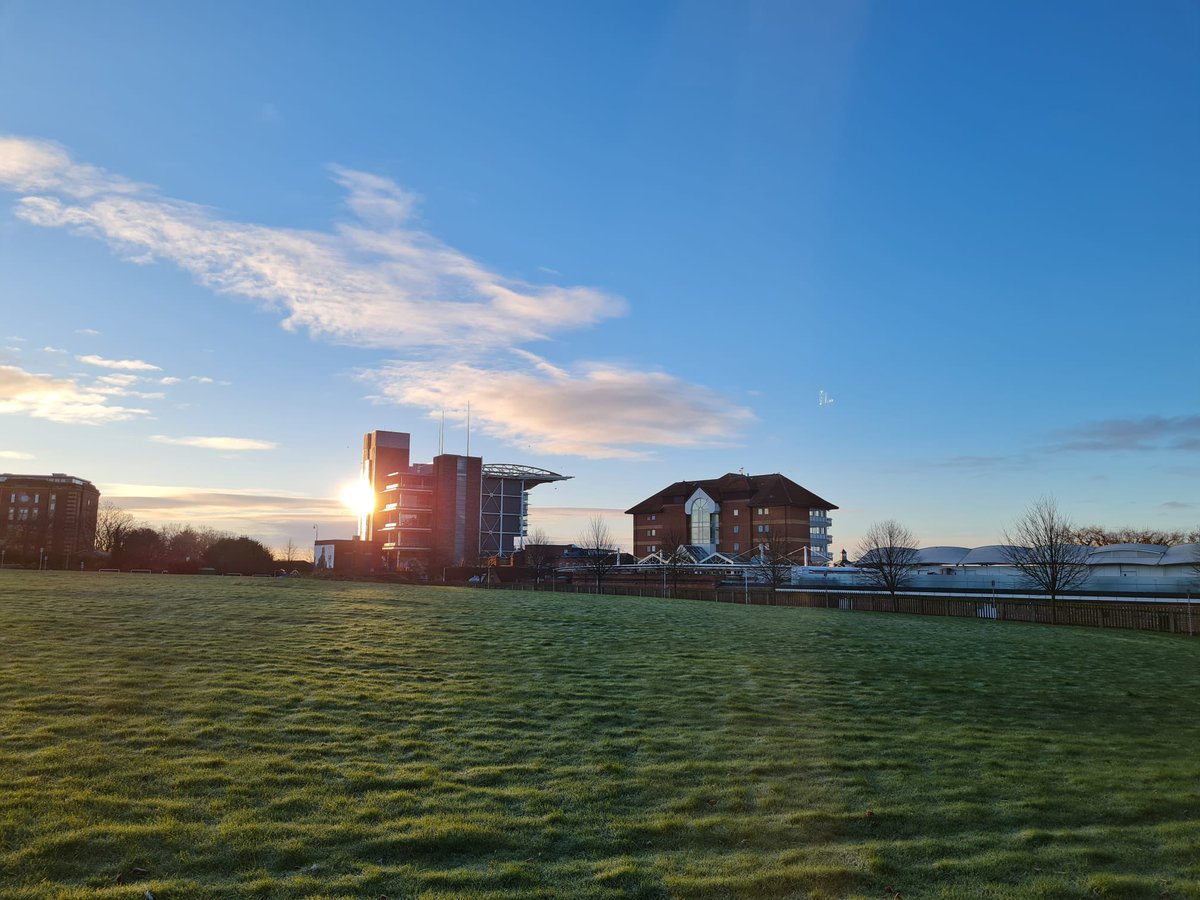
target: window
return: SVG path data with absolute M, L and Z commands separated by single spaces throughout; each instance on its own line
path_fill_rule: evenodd
M 691 542 L 698 545 L 709 544 L 711 535 L 711 516 L 707 500 L 700 498 L 693 503 L 691 517 Z
M 740 513 L 739 509 L 735 508 L 734 510 L 733 508 L 732 514 L 734 517 L 738 517 Z
M 656 545 L 650 545 L 648 549 L 649 549 L 649 552 L 655 552 L 657 549 Z
M 735 525 L 732 527 L 732 531 L 734 534 L 738 534 L 740 530 L 740 526 L 739 525 Z
M 27 521 L 29 517 L 29 508 L 22 508 L 19 510 L 18 519 L 21 521 Z
M 733 545 L 733 550 L 736 552 L 740 550 L 740 544 L 735 542 Z
M 760 533 L 765 533 L 769 532 L 769 525 L 758 525 L 756 530 Z
M 648 529 L 647 534 L 648 537 L 655 537 L 656 535 L 656 529 Z
M 656 514 L 650 514 L 648 518 L 649 521 L 656 521 Z

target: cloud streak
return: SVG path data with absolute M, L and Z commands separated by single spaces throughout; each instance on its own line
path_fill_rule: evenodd
M 163 435 L 152 435 L 149 440 L 160 444 L 229 451 L 255 451 L 270 450 L 276 448 L 279 444 L 269 441 L 244 438 L 217 436 L 198 436 L 174 437 Z
M 120 360 L 108 359 L 95 355 L 80 355 L 75 358 L 79 361 L 97 367 L 128 371 L 161 371 L 160 367 L 141 360 Z
M 1200 415 L 1166 417 L 1157 415 L 1134 419 L 1110 419 L 1062 430 L 1057 433 L 1061 440 L 1050 449 L 1059 452 L 1101 452 L 1124 451 L 1148 452 L 1165 450 L 1176 451 L 1200 451 Z
M 183 521 L 255 535 L 280 534 L 289 530 L 306 533 L 314 522 L 341 521 L 349 523 L 353 515 L 335 497 L 314 497 L 297 493 L 257 489 L 210 488 L 119 483 L 102 483 L 97 485 L 105 500 L 109 500 L 139 519 L 155 523 Z

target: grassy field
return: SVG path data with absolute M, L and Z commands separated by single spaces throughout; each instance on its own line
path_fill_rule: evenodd
M 1160 635 L 815 610 L 284 580 L 0 573 L 0 895 L 6 898 L 279 897 L 1024 897 L 1200 897 L 1200 641 Z

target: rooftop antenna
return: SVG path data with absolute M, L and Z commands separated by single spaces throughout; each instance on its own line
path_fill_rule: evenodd
M 466 428 L 467 432 L 466 439 L 466 456 L 470 457 L 470 402 L 468 399 L 467 404 L 467 413 Z
M 444 407 L 441 411 L 441 422 L 439 430 L 439 455 L 444 455 L 444 436 L 445 416 Z

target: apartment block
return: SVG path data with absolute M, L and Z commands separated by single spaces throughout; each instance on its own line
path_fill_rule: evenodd
M 93 550 L 100 493 L 90 481 L 61 473 L 46 475 L 28 475 L 5 473 L 0 475 L 0 551 L 6 564 L 36 565 L 58 569 L 74 567 L 80 560 L 80 555 Z
M 824 564 L 830 560 L 830 512 L 837 507 L 781 474 L 751 475 L 729 472 L 716 479 L 675 482 L 626 511 L 634 519 L 634 555 L 639 558 L 682 544 L 732 556 L 750 553 L 763 544 L 786 547 L 797 563 Z

